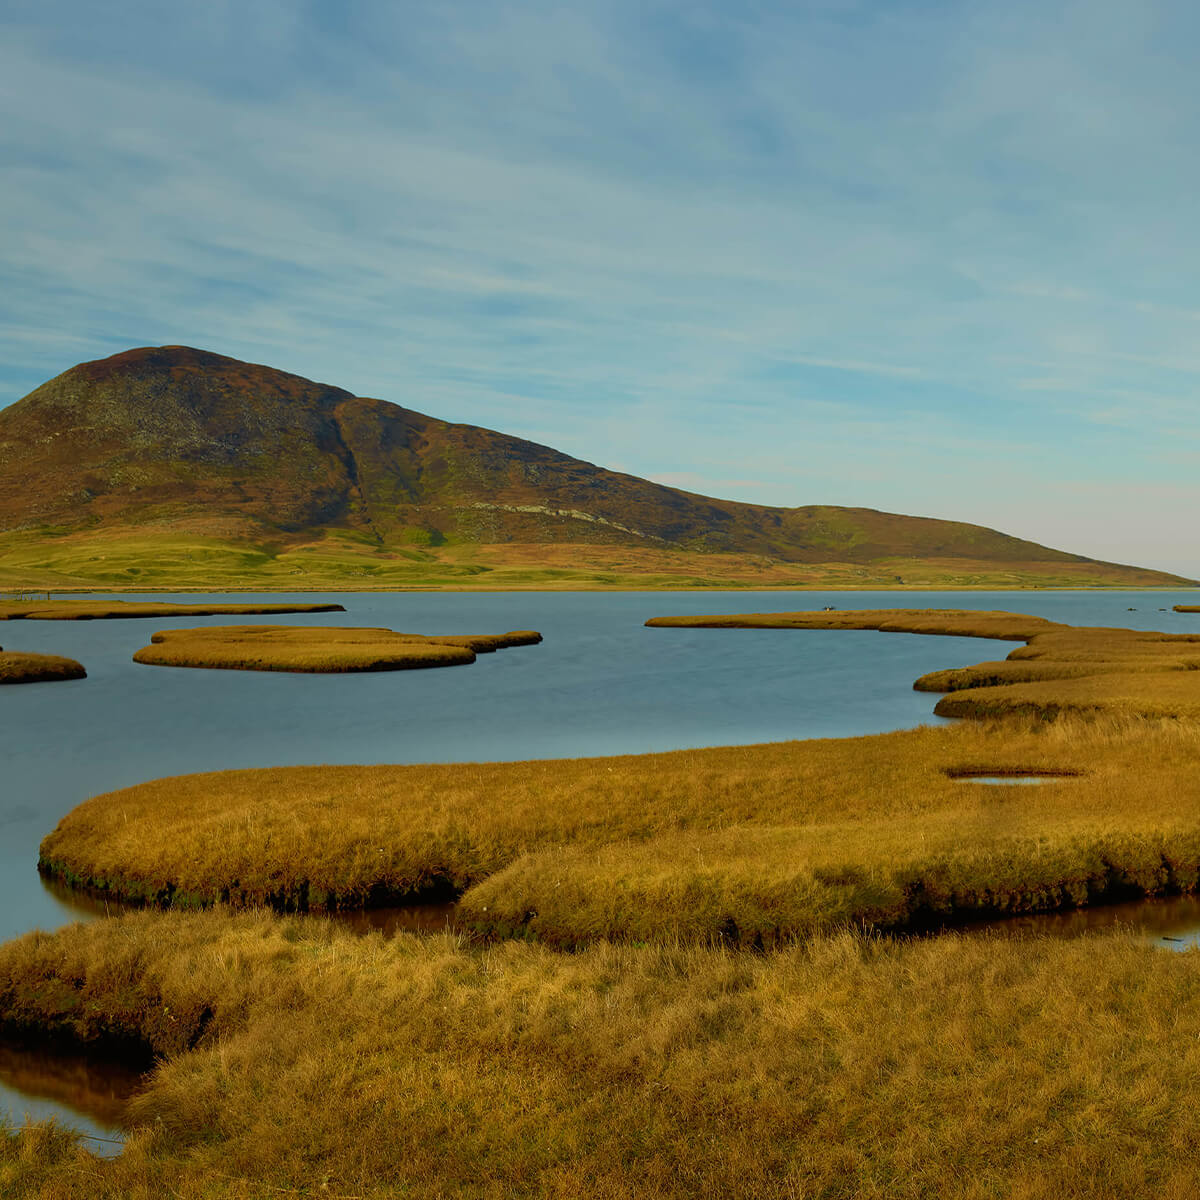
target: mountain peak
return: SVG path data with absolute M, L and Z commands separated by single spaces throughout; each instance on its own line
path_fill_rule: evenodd
M 0 534 L 46 529 L 83 538 L 152 527 L 245 544 L 248 553 L 337 535 L 395 559 L 397 547 L 515 547 L 546 560 L 581 547 L 621 546 L 655 553 L 750 556 L 785 564 L 841 565 L 851 577 L 897 578 L 885 560 L 987 565 L 1030 576 L 1174 583 L 1175 578 L 1099 563 L 973 525 L 831 506 L 776 508 L 708 498 L 603 469 L 540 445 L 474 426 L 454 424 L 277 370 L 187 346 L 139 347 L 69 369 L 0 413 Z

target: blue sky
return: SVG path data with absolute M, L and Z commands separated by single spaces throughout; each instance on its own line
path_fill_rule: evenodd
M 557 2 L 329 3 L 0 0 L 0 406 L 75 363 L 143 344 L 184 343 L 271 365 L 440 416 L 526 436 L 597 463 L 710 494 L 770 504 L 840 503 L 977 522 L 1069 550 L 1200 575 L 1200 241 L 1197 237 L 1200 5 L 1136 0 L 1037 1 Z

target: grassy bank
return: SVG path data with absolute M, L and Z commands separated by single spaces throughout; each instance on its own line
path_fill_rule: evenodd
M 62 599 L 0 601 L 0 620 L 79 620 L 218 615 L 272 615 L 346 611 L 341 604 L 332 603 L 297 604 L 293 603 L 239 604 L 179 604 L 167 602 L 138 602 L 70 598 Z
M 0 650 L 0 685 L 45 682 L 86 678 L 86 670 L 78 661 L 63 656 Z
M 316 767 L 227 772 L 161 780 L 95 798 L 74 809 L 43 842 L 41 867 L 50 876 L 121 899 L 178 906 L 267 904 L 291 909 L 371 906 L 436 892 L 463 892 L 462 915 L 477 931 L 577 945 L 598 937 L 772 944 L 849 923 L 891 927 L 947 916 L 1043 910 L 1128 894 L 1192 889 L 1200 866 L 1200 783 L 1193 769 L 1197 727 L 1191 723 L 1112 720 L 1022 726 L 1019 722 L 916 730 L 868 738 L 810 741 L 603 759 L 439 766 Z M 964 772 L 1078 773 L 1037 787 L 995 788 L 961 782 Z
M 948 938 L 899 945 L 839 935 L 767 957 L 699 949 L 596 946 L 570 957 L 511 942 L 478 951 L 446 937 L 355 938 L 317 921 L 209 913 L 190 916 L 143 914 L 26 938 L 0 948 L 0 1012 L 7 1021 L 95 1040 L 120 1032 L 153 1048 L 164 1060 L 128 1116 L 135 1130 L 122 1157 L 99 1163 L 44 1126 L 0 1138 L 0 1193 L 43 1200 L 109 1200 L 170 1195 L 185 1200 L 296 1194 L 341 1197 L 616 1197 L 878 1198 L 1191 1197 L 1200 1187 L 1200 1109 L 1192 1102 L 1200 1061 L 1200 955 L 1169 955 L 1112 935 L 1067 942 Z

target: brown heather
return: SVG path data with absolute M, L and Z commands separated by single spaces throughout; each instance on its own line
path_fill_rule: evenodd
M 86 678 L 86 671 L 80 663 L 64 656 L 8 651 L 0 651 L 0 685 L 55 681 Z
M 936 1196 L 967 1200 L 1114 1200 L 1137 1197 L 1189 1200 L 1199 1192 L 1200 954 L 1167 954 L 1116 933 L 1064 942 L 955 936 L 899 943 L 835 934 L 768 956 L 693 947 L 595 945 L 573 956 L 510 942 L 479 950 L 450 937 L 359 938 L 315 920 L 213 912 L 189 915 L 144 913 L 27 937 L 0 948 L 0 1007 L 9 1023 L 92 1040 L 124 1035 L 161 1059 L 127 1118 L 134 1130 L 121 1157 L 99 1162 L 47 1124 L 0 1137 L 0 1194 L 32 1200 L 203 1200 L 314 1195 L 351 1200 L 540 1197 L 709 1197 L 905 1200 Z
M 152 634 L 152 644 L 136 652 L 132 658 L 138 663 L 163 666 L 327 673 L 384 671 L 464 665 L 474 662 L 477 653 L 486 653 L 510 646 L 537 644 L 542 637 L 534 631 L 516 631 L 495 635 L 453 635 L 434 637 L 398 633 L 382 628 L 343 628 L 259 625 L 255 626 L 221 626 L 165 631 Z

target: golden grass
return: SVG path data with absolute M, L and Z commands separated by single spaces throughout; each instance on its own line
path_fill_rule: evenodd
M 181 604 L 166 602 L 136 602 L 69 599 L 48 601 L 22 600 L 0 602 L 0 620 L 36 619 L 41 620 L 79 620 L 187 616 L 228 615 L 261 615 L 345 611 L 342 605 L 334 603 L 300 604 Z
M 0 1194 L 37 1200 L 209 1199 L 303 1194 L 356 1200 L 530 1197 L 692 1197 L 1019 1200 L 1189 1199 L 1199 1192 L 1200 954 L 1166 954 L 1116 934 L 1060 942 L 956 936 L 897 944 L 840 934 L 765 957 L 703 948 L 594 946 L 574 956 L 509 942 L 479 951 L 448 937 L 355 938 L 323 922 L 216 913 L 143 914 L 37 935 L 0 947 L 0 1017 L 10 1024 L 102 1041 L 116 1032 L 139 1040 L 163 1059 L 128 1116 L 133 1132 L 121 1158 L 96 1162 L 47 1125 L 0 1137 Z
M 217 902 L 294 909 L 352 908 L 462 891 L 461 918 L 476 931 L 578 945 L 596 937 L 776 944 L 847 924 L 894 927 L 965 916 L 1045 910 L 1127 895 L 1193 889 L 1200 868 L 1200 779 L 1194 769 L 1197 725 L 1143 720 L 1065 721 L 1046 727 L 1009 721 L 857 738 L 698 750 L 646 756 L 523 763 L 293 768 L 227 772 L 156 781 L 89 800 L 67 815 L 41 845 L 42 872 L 72 885 L 137 902 L 193 907 Z M 965 785 L 954 777 L 965 772 L 1000 774 L 1015 771 L 1080 772 L 1083 777 L 1012 790 Z
M 63 656 L 0 650 L 0 685 L 79 679 L 86 678 L 86 671 L 80 662 Z
M 542 637 L 534 631 L 516 631 L 495 635 L 454 635 L 431 637 L 399 633 L 381 628 L 351 628 L 259 625 L 202 627 L 153 633 L 152 644 L 137 651 L 132 658 L 138 663 L 163 666 L 328 673 L 383 671 L 464 665 L 475 661 L 476 653 L 485 653 L 509 646 L 536 644 Z

